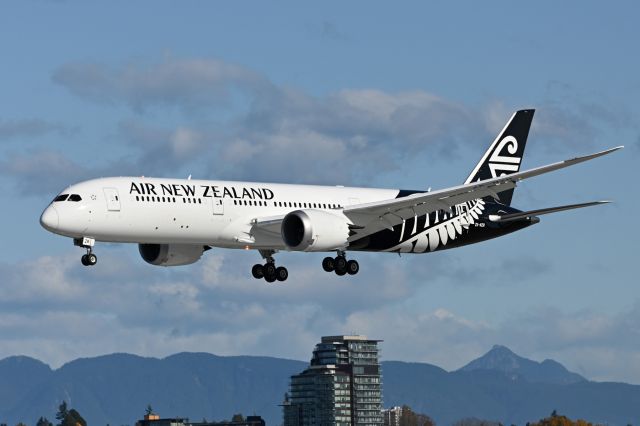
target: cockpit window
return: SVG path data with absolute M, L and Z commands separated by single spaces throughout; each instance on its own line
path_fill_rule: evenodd
M 67 194 L 60 194 L 62 195 L 58 195 L 53 201 L 54 202 L 58 202 L 65 201 L 69 195 Z
M 82 200 L 82 198 L 77 194 L 71 194 L 68 199 L 68 201 L 78 202 Z

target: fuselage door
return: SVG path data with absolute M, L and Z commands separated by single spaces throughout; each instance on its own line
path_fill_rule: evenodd
M 105 188 L 103 189 L 107 203 L 107 207 L 108 211 L 120 211 L 120 203 L 119 196 L 118 192 L 116 188 Z
M 223 199 L 221 198 L 213 198 L 213 214 L 216 215 L 223 215 L 224 213 L 224 208 Z

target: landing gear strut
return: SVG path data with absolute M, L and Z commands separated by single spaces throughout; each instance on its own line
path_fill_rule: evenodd
M 82 265 L 87 266 L 94 266 L 97 262 L 97 256 L 93 252 L 93 247 L 95 244 L 95 239 L 86 237 L 81 239 L 74 239 L 74 245 L 81 247 L 86 249 L 86 253 L 81 257 L 81 261 Z
M 266 251 L 260 250 L 260 253 L 265 260 L 265 265 L 257 264 L 253 265 L 252 270 L 252 274 L 254 278 L 259 279 L 264 278 L 267 283 L 272 283 L 276 281 L 285 281 L 288 277 L 288 271 L 284 266 L 276 267 L 275 264 L 275 260 L 273 257 L 274 251 Z
M 359 265 L 357 261 L 353 260 L 347 260 L 344 251 L 338 251 L 336 258 L 329 257 L 325 257 L 322 262 L 323 269 L 327 272 L 335 272 L 337 276 L 342 276 L 346 274 L 353 275 L 357 274 L 359 270 Z

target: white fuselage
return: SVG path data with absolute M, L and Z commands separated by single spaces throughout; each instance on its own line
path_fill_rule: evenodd
M 89 237 L 103 242 L 199 244 L 229 248 L 248 248 L 247 240 L 254 219 L 283 216 L 292 211 L 302 209 L 312 209 L 326 211 L 342 216 L 342 208 L 349 205 L 379 201 L 396 197 L 398 190 L 365 188 L 221 181 L 192 180 L 151 178 L 116 177 L 90 180 L 73 185 L 65 189 L 61 194 L 79 195 L 80 201 L 53 201 L 42 214 L 41 223 L 50 231 L 73 238 Z M 286 249 L 281 239 L 276 238 L 266 246 L 273 249 Z M 251 248 L 260 249 L 260 245 L 251 244 Z

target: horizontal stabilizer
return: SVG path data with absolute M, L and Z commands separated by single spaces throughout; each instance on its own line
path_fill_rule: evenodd
M 519 220 L 556 212 L 580 208 L 603 204 L 610 203 L 610 201 L 596 201 L 585 203 L 568 205 L 548 208 L 534 210 L 502 215 L 490 215 L 489 218 L 492 222 L 507 222 Z

